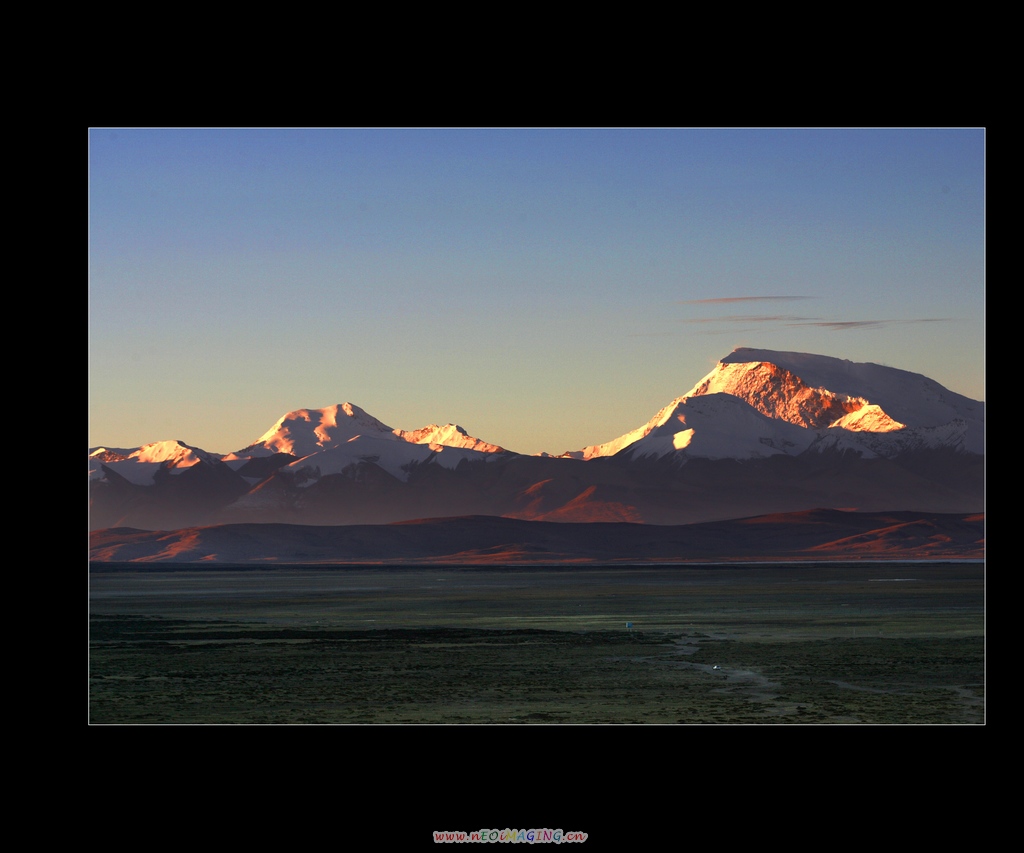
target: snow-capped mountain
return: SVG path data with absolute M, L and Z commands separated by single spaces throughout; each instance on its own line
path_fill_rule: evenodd
M 613 440 L 558 457 L 520 455 L 474 437 L 455 424 L 396 430 L 352 403 L 288 412 L 250 446 L 228 454 L 213 454 L 179 441 L 163 441 L 137 448 L 95 448 L 90 451 L 91 527 L 121 526 L 166 529 L 187 524 L 283 521 L 306 524 L 379 523 L 429 517 L 478 514 L 564 521 L 635 521 L 670 524 L 827 507 L 887 511 L 977 512 L 984 509 L 984 404 L 956 394 L 924 376 L 884 366 L 809 354 L 740 348 L 726 356 L 708 375 L 637 428 Z
M 300 458 L 342 444 L 362 435 L 395 437 L 391 428 L 351 403 L 343 403 L 320 409 L 299 409 L 285 414 L 266 432 L 251 445 L 226 457 L 232 459 L 271 455 L 277 453 L 284 453 Z
M 835 397 L 843 399 L 851 414 L 875 405 L 895 422 L 911 429 L 939 427 L 956 420 L 965 421 L 968 435 L 963 449 L 972 453 L 984 453 L 984 404 L 951 391 L 923 375 L 873 363 L 858 363 L 832 357 L 799 353 L 738 348 L 722 360 L 719 366 L 706 380 L 717 372 L 742 374 L 757 364 L 771 364 L 797 377 L 809 388 L 829 391 Z M 901 427 L 891 426 L 881 431 L 868 423 L 854 428 L 849 422 L 832 426 L 890 432 Z M 719 390 L 746 398 L 741 392 L 723 387 Z M 769 410 L 764 413 L 796 422 L 782 414 L 775 415 Z
M 486 453 L 500 453 L 505 451 L 499 446 L 488 443 L 467 434 L 464 429 L 456 424 L 449 423 L 443 426 L 432 424 L 418 430 L 408 431 L 396 430 L 395 434 L 403 440 L 416 444 L 424 444 L 466 449 Z
M 91 481 L 101 479 L 110 471 L 130 482 L 139 485 L 151 485 L 158 472 L 174 475 L 201 463 L 212 464 L 218 460 L 217 456 L 179 441 L 159 441 L 137 448 L 127 449 L 102 447 L 91 449 L 89 456 L 90 463 L 89 476 Z
M 284 453 L 300 458 L 326 450 L 338 448 L 355 439 L 369 438 L 443 447 L 455 447 L 487 453 L 501 453 L 504 449 L 468 435 L 463 428 L 455 424 L 441 426 L 434 424 L 412 431 L 393 429 L 352 403 L 346 402 L 320 409 L 300 409 L 287 413 L 253 444 L 223 458 L 232 460 Z
M 320 409 L 299 409 L 286 414 L 252 445 L 223 457 L 224 461 L 241 471 L 240 463 L 277 454 L 286 454 L 296 459 L 279 469 L 281 475 L 291 477 L 296 485 L 307 487 L 324 476 L 339 474 L 363 462 L 374 464 L 399 480 L 406 481 L 412 466 L 430 461 L 452 469 L 465 459 L 474 460 L 505 452 L 502 448 L 471 436 L 461 427 L 450 423 L 444 426 L 434 424 L 412 431 L 391 428 L 356 405 L 346 402 Z
M 343 473 L 348 469 L 363 462 L 374 464 L 398 480 L 408 481 L 412 466 L 432 462 L 446 468 L 455 468 L 463 460 L 485 460 L 490 456 L 501 451 L 483 451 L 470 447 L 462 447 L 430 442 L 410 442 L 399 437 L 365 436 L 354 436 L 343 444 L 330 446 L 319 452 L 310 454 L 280 469 L 280 474 L 293 476 L 297 485 L 307 486 L 324 476 Z M 493 447 L 477 440 L 469 439 L 477 444 Z
M 984 453 L 984 404 L 955 393 L 921 375 L 880 365 L 809 354 L 738 348 L 724 359 L 686 394 L 674 400 L 643 426 L 609 442 L 565 455 L 584 460 L 624 453 L 636 458 L 684 452 L 687 458 L 748 459 L 780 454 L 797 455 L 808 451 L 849 450 L 868 456 L 893 456 L 913 450 L 948 448 L 978 454 Z

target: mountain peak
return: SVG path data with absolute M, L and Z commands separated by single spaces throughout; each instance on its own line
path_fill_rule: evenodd
M 747 362 L 721 362 L 685 396 L 690 397 L 719 393 L 726 393 L 744 400 L 764 415 L 808 428 L 825 428 L 868 405 L 867 400 L 833 392 L 824 387 L 812 388 L 797 374 L 770 361 L 755 360 Z
M 192 447 L 179 440 L 157 441 L 143 446 L 130 455 L 142 462 L 171 462 L 176 467 L 189 467 L 200 460 L 209 461 L 209 454 L 198 448 Z
M 872 454 L 894 448 L 953 442 L 958 448 L 979 454 L 984 452 L 984 404 L 959 395 L 921 375 L 872 363 L 858 363 L 828 356 L 740 347 L 728 355 L 687 393 L 673 401 L 642 426 L 611 441 L 563 455 L 574 458 L 591 459 L 627 451 L 631 456 L 660 455 L 685 450 L 687 456 L 748 458 L 782 452 L 793 454 L 802 452 L 832 430 L 832 440 L 815 446 L 832 446 L 844 435 L 840 444 Z M 900 441 L 859 441 L 856 434 L 889 435 L 901 433 Z M 697 405 L 702 398 L 731 398 L 747 405 L 738 407 L 724 401 Z
M 134 449 L 119 449 L 98 448 L 90 454 L 89 480 L 102 480 L 106 475 L 106 469 L 112 470 L 127 481 L 139 484 L 150 484 L 157 471 L 161 469 L 177 474 L 200 463 L 212 464 L 218 460 L 215 456 L 199 448 L 190 446 L 179 440 L 167 440 L 150 443 Z
M 345 402 L 319 409 L 298 409 L 284 415 L 252 445 L 234 454 L 238 456 L 286 453 L 299 458 L 348 441 L 359 435 L 372 435 L 376 437 L 391 436 L 393 432 L 391 428 L 352 403 Z
M 894 423 L 913 428 L 931 428 L 943 426 L 956 419 L 964 419 L 968 428 L 966 449 L 979 454 L 984 452 L 984 404 L 954 392 L 921 374 L 870 362 L 857 362 L 821 355 L 740 347 L 727 355 L 703 382 L 717 375 L 737 377 L 743 373 L 736 365 L 770 364 L 798 377 L 802 385 L 817 392 L 826 390 L 849 410 L 836 418 L 844 418 L 869 405 L 875 406 Z M 864 419 L 860 427 L 851 427 L 858 419 L 846 419 L 843 427 L 864 429 L 867 423 L 881 423 L 877 417 Z M 788 389 L 791 400 L 798 396 L 795 385 Z M 737 395 L 747 399 L 746 393 L 737 388 Z M 785 417 L 781 412 L 773 417 Z
M 449 423 L 443 426 L 432 424 L 417 430 L 410 431 L 398 430 L 394 431 L 397 436 L 403 440 L 415 444 L 425 444 L 475 450 L 480 452 L 493 453 L 505 452 L 502 447 L 488 443 L 469 435 L 465 429 L 457 424 Z
M 298 409 L 288 413 L 281 418 L 252 445 L 228 455 L 225 459 L 238 459 L 284 453 L 301 458 L 327 450 L 335 449 L 359 439 L 368 439 L 403 442 L 413 444 L 464 449 L 485 453 L 503 453 L 504 449 L 471 436 L 459 425 L 452 423 L 444 425 L 432 424 L 417 430 L 409 431 L 391 428 L 353 403 L 344 402 L 320 409 Z

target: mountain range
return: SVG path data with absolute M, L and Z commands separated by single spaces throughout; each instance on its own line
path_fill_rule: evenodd
M 722 359 L 711 372 L 632 431 L 610 441 L 558 454 L 525 455 L 476 438 L 454 423 L 409 430 L 392 428 L 351 402 L 288 412 L 249 446 L 227 454 L 213 453 L 174 439 L 132 448 L 96 447 L 89 449 L 90 529 L 172 530 L 227 525 L 380 525 L 436 518 L 494 516 L 523 521 L 681 525 L 823 509 L 880 513 L 978 514 L 985 504 L 985 404 L 948 390 L 925 376 L 887 366 L 803 353 L 738 348 Z

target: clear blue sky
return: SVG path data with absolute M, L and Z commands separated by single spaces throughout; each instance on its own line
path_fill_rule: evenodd
M 985 131 L 967 129 L 94 129 L 89 132 L 90 283 L 89 288 L 90 445 L 127 447 L 174 438 L 216 453 L 250 444 L 287 411 L 352 401 L 394 428 L 415 429 L 432 422 L 457 422 L 478 438 L 521 452 L 560 452 L 610 440 L 639 425 L 692 386 L 737 345 L 797 351 L 885 364 L 925 374 L 958 393 L 984 400 Z

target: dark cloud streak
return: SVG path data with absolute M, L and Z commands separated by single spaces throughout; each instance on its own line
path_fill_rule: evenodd
M 693 318 L 681 319 L 676 322 L 690 325 L 775 323 L 789 327 L 799 327 L 804 326 L 841 331 L 866 328 L 878 328 L 897 325 L 950 322 L 951 318 L 880 319 L 857 320 L 851 321 L 829 320 L 821 318 L 780 315 L 733 315 L 707 318 Z
M 865 320 L 861 321 L 819 321 L 788 323 L 785 325 L 794 326 L 811 326 L 819 328 L 824 328 L 839 331 L 861 328 L 884 326 L 889 324 L 894 321 L 874 320 Z
M 835 320 L 819 317 L 772 314 L 756 315 L 729 315 L 709 317 L 694 317 L 680 318 L 677 322 L 690 325 L 704 325 L 731 326 L 730 331 L 736 331 L 736 324 L 754 324 L 753 328 L 761 324 L 775 324 L 792 328 L 805 326 L 836 331 L 846 331 L 860 329 L 876 329 L 894 325 L 904 325 L 922 323 L 950 322 L 951 318 L 875 319 L 852 320 Z M 704 299 L 680 301 L 676 304 L 689 305 L 722 305 L 751 302 L 790 301 L 814 299 L 819 297 L 794 295 L 777 295 L 775 296 L 751 296 L 717 297 Z M 720 333 L 717 328 L 714 333 Z
M 830 321 L 822 320 L 816 320 L 786 323 L 790 326 L 810 326 L 841 331 L 860 328 L 874 328 L 895 325 L 904 325 L 921 323 L 948 322 L 950 318 L 919 318 L 915 319 L 891 320 Z
M 787 301 L 809 299 L 817 298 L 818 297 L 800 296 L 753 296 L 731 297 L 723 297 L 694 300 L 688 300 L 680 301 L 680 304 L 722 304 L 753 301 Z
M 754 323 L 765 322 L 775 322 L 795 325 L 803 323 L 812 323 L 820 318 L 779 315 L 735 315 L 720 317 L 683 319 L 678 322 L 696 324 L 730 322 L 750 322 Z

